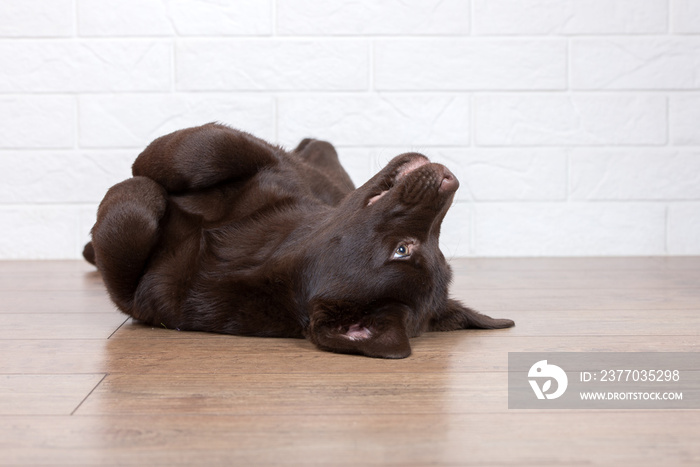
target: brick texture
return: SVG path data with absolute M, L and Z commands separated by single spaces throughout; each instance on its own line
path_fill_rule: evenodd
M 700 0 L 268 0 L 3 0 L 0 4 L 0 246 L 0 258 L 78 258 L 102 196 L 110 185 L 129 176 L 132 160 L 154 138 L 173 130 L 212 121 L 224 122 L 288 147 L 309 136 L 332 141 L 355 183 L 360 185 L 396 154 L 417 150 L 450 167 L 462 184 L 441 233 L 445 256 L 650 255 L 700 255 Z

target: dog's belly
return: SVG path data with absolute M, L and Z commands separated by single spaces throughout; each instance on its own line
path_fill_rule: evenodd
M 298 226 L 304 214 L 288 207 L 273 206 L 240 218 L 233 214 L 209 223 L 201 216 L 182 209 L 182 199 L 171 202 L 167 220 L 163 224 L 163 241 L 153 255 L 139 284 L 132 316 L 150 324 L 176 329 L 216 332 L 230 334 L 281 337 L 303 337 L 303 330 L 308 319 L 305 309 L 298 305 L 299 288 L 297 282 L 300 266 L 299 247 L 289 244 L 296 241 L 294 235 L 304 230 Z M 203 204 L 203 197 L 189 197 L 187 207 Z

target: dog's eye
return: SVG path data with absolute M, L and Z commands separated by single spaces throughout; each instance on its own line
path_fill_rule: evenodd
M 396 259 L 401 259 L 406 258 L 410 256 L 410 250 L 409 246 L 405 244 L 402 244 L 398 246 L 394 252 L 393 258 Z

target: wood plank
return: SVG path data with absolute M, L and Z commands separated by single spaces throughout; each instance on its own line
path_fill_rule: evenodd
M 503 317 L 513 319 L 517 325 L 509 332 L 508 336 L 645 336 L 700 336 L 700 310 L 634 310 L 598 311 L 582 310 L 578 311 L 552 310 L 547 312 L 541 311 L 530 311 L 506 312 Z
M 0 277 L 0 290 L 11 291 L 22 290 L 31 291 L 82 290 L 104 290 L 104 285 L 101 277 L 96 270 L 86 272 L 82 270 L 53 271 L 40 269 L 41 265 L 36 265 L 36 269 L 27 268 L 29 269 L 14 272 L 7 270 Z
M 594 312 L 583 311 L 566 314 L 554 312 L 550 314 L 535 312 L 523 313 L 522 327 L 524 335 L 575 335 L 582 336 L 586 335 L 597 336 L 607 335 L 666 336 L 700 336 L 700 309 L 688 310 L 658 309 L 656 310 L 633 310 Z M 543 327 L 538 324 L 545 320 Z
M 431 333 L 412 340 L 413 354 L 406 360 L 386 360 L 336 354 L 320 351 L 307 341 L 299 339 L 269 339 L 228 336 L 216 337 L 174 338 L 164 342 L 160 339 L 126 339 L 112 338 L 106 343 L 105 373 L 170 374 L 305 373 L 382 373 L 386 372 L 413 373 L 492 371 L 507 371 L 507 352 L 530 351 L 697 351 L 697 336 L 680 336 L 670 339 L 665 336 L 630 336 L 498 337 L 496 332 L 462 331 L 449 333 Z M 169 334 L 186 334 L 173 331 Z
M 454 275 L 453 287 L 460 289 L 544 289 L 589 289 L 593 290 L 610 289 L 618 290 L 623 289 L 641 290 L 650 289 L 672 290 L 677 289 L 695 289 L 700 288 L 700 270 L 682 270 L 678 271 L 654 270 L 536 270 L 529 271 L 510 270 L 480 270 L 476 271 L 463 271 Z
M 696 465 L 700 459 L 697 412 L 627 412 L 607 413 L 578 411 L 563 413 L 454 414 L 395 414 L 389 417 L 383 414 L 279 416 L 200 415 L 192 416 L 133 416 L 3 417 L 0 426 L 0 449 L 5 463 L 19 465 L 228 465 L 392 465 L 413 466 L 436 465 L 575 465 L 590 464 L 652 466 L 665 465 Z
M 700 288 L 664 290 L 654 289 L 623 290 L 609 289 L 601 289 L 593 291 L 584 289 L 552 289 L 544 288 L 522 289 L 474 289 L 464 286 L 460 288 L 453 288 L 453 296 L 471 307 L 486 313 L 493 312 L 504 313 L 509 310 L 516 311 L 556 311 L 560 310 L 581 311 L 606 310 L 610 311 L 627 310 L 700 310 Z
M 340 416 L 349 415 L 439 414 L 508 413 L 508 372 L 483 372 L 461 373 L 452 372 L 416 373 L 385 372 L 381 373 L 364 373 L 359 370 L 352 373 L 280 374 L 251 374 L 175 375 L 155 374 L 151 375 L 131 374 L 109 375 L 79 408 L 77 415 L 170 415 L 175 413 L 193 415 L 336 415 Z M 697 385 L 700 381 L 700 362 L 692 362 L 693 371 L 683 368 L 684 398 L 692 400 L 700 394 Z M 524 371 L 520 376 L 526 381 L 528 375 Z M 534 400 L 534 395 L 528 386 L 527 392 Z M 571 367 L 572 372 L 582 370 Z M 696 390 L 688 390 L 694 384 Z
M 113 339 L 0 340 L 0 374 L 65 374 L 88 373 L 133 374 L 277 374 L 281 373 L 296 374 L 341 373 L 348 372 L 381 373 L 385 372 L 412 373 L 495 371 L 507 371 L 507 352 L 546 352 L 567 351 L 606 352 L 623 351 L 654 352 L 698 352 L 698 340 L 696 336 L 680 336 L 670 339 L 666 336 L 585 336 L 496 338 L 485 333 L 466 331 L 447 333 L 431 333 L 412 340 L 413 355 L 405 360 L 381 360 L 320 352 L 310 342 L 300 339 L 279 339 L 251 338 L 210 334 L 179 333 L 175 331 L 154 330 L 153 338 Z
M 79 375 L 69 374 L 67 375 L 0 375 L 0 415 L 70 415 L 97 385 L 105 375 Z
M 507 373 L 464 373 L 455 375 L 447 373 L 400 373 L 396 372 L 370 373 L 353 372 L 349 373 L 283 374 L 234 374 L 222 373 L 210 375 L 149 375 L 133 374 L 109 375 L 78 411 L 79 415 L 151 414 L 165 415 L 174 413 L 196 415 L 208 414 L 229 415 L 325 415 L 384 414 L 409 413 L 416 414 L 494 412 L 508 411 Z
M 116 312 L 114 313 L 69 313 L 59 314 L 37 313 L 0 313 L 0 340 L 7 339 L 72 339 L 107 338 L 123 324 L 128 317 Z
M 116 313 L 116 307 L 111 301 L 106 290 L 60 290 L 48 291 L 26 290 L 0 290 L 0 313 L 53 313 L 57 314 L 68 313 Z
M 639 270 L 669 270 L 673 271 L 688 270 L 700 270 L 700 256 L 655 256 L 651 257 L 531 257 L 509 258 L 451 258 L 450 262 L 455 272 L 464 271 L 489 270 L 512 270 L 527 271 L 538 270 L 557 271 L 561 270 L 568 271 L 574 270 L 578 271 L 585 270 L 589 271 L 612 270 L 620 271 Z
M 86 374 L 105 373 L 107 357 L 106 350 L 106 339 L 60 339 L 56 340 L 38 339 L 27 340 L 17 339 L 10 340 L 0 340 L 0 374 Z
M 18 273 L 33 272 L 47 272 L 59 274 L 69 272 L 83 272 L 88 273 L 96 270 L 95 266 L 92 265 L 83 260 L 0 260 L 0 280 Z

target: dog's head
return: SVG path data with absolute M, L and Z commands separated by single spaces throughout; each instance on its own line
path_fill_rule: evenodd
M 309 336 L 318 346 L 330 350 L 385 357 L 404 357 L 411 353 L 407 338 L 423 332 L 433 314 L 448 306 L 448 287 L 451 276 L 450 268 L 439 248 L 440 226 L 459 185 L 455 176 L 443 165 L 432 163 L 422 154 L 410 153 L 396 157 L 381 171 L 337 206 L 315 234 L 309 265 L 308 295 L 310 311 Z

